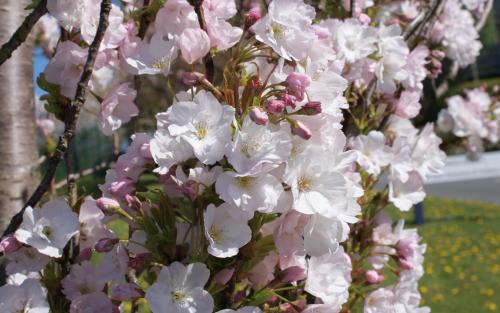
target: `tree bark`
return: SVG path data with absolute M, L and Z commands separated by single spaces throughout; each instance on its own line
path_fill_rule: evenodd
M 0 66 L 0 228 L 2 232 L 8 224 L 11 217 L 22 208 L 36 186 L 37 180 L 36 168 L 38 155 L 37 154 L 34 93 L 33 84 L 33 39 L 30 35 L 26 42 L 15 51 L 10 59 Z M 0 43 L 6 43 L 30 12 L 23 9 L 30 4 L 32 0 L 1 0 L 0 5 Z

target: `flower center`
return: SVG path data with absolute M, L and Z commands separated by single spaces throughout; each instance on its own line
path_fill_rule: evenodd
M 238 183 L 241 188 L 248 188 L 251 184 L 253 180 L 253 178 L 251 177 L 238 177 L 237 179 Z
M 300 177 L 298 181 L 298 187 L 300 192 L 307 192 L 311 190 L 311 182 L 309 178 L 305 177 Z
M 177 304 L 182 304 L 184 303 L 186 298 L 186 294 L 184 290 L 180 289 L 176 289 L 171 293 L 172 301 Z
M 165 67 L 166 63 L 165 58 L 163 57 L 160 58 L 154 61 L 151 65 L 151 67 L 156 69 L 161 70 Z
M 44 226 L 42 230 L 42 233 L 49 239 L 51 239 L 51 237 L 53 233 L 52 229 L 48 226 Z
M 283 26 L 276 22 L 273 22 L 271 25 L 271 31 L 274 36 L 279 39 L 281 39 L 285 36 L 284 35 L 285 30 Z
M 209 231 L 209 234 L 212 239 L 215 243 L 220 243 L 222 239 L 222 231 L 216 228 L 214 227 L 216 226 L 212 226 Z
M 208 130 L 207 124 L 203 122 L 199 122 L 196 126 L 196 135 L 200 140 L 205 138 L 207 136 Z
M 253 140 L 250 140 L 243 143 L 242 146 L 241 152 L 248 158 L 251 158 L 253 154 L 259 151 L 261 147 L 261 144 Z

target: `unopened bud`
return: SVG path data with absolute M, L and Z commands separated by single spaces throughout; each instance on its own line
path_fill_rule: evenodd
M 316 115 L 321 113 L 322 111 L 322 109 L 321 102 L 315 101 L 309 101 L 311 102 L 307 102 L 298 112 L 299 114 L 310 115 Z
M 399 267 L 405 270 L 409 270 L 413 269 L 413 264 L 407 260 L 403 258 L 400 258 L 398 261 L 398 263 Z
M 114 247 L 119 241 L 119 239 L 117 238 L 105 238 L 101 239 L 96 243 L 94 247 L 97 252 L 101 253 L 105 253 L 111 251 Z
M 234 268 L 227 268 L 223 269 L 217 273 L 216 273 L 214 278 L 216 283 L 220 285 L 224 285 L 227 284 L 233 275 L 235 270 Z
M 308 127 L 301 122 L 299 121 L 293 120 L 291 123 L 291 130 L 293 134 L 298 136 L 306 140 L 308 140 L 311 138 L 312 134 Z
M 6 254 L 8 254 L 16 251 L 21 248 L 22 244 L 13 236 L 9 235 L 1 239 L 0 246 L 0 252 Z
M 282 96 L 281 100 L 285 103 L 285 105 L 289 107 L 294 108 L 296 107 L 296 97 L 288 93 L 286 93 Z
M 298 101 L 302 101 L 304 98 L 305 91 L 308 86 L 309 86 L 311 82 L 311 78 L 308 75 L 296 72 L 292 72 L 286 79 L 286 83 L 288 91 L 294 96 L 295 96 Z
M 262 15 L 261 9 L 259 5 L 254 5 L 249 11 L 246 16 L 245 21 L 245 29 L 248 29 L 258 21 L 261 19 Z
M 384 276 L 374 270 L 370 270 L 365 273 L 365 277 L 368 283 L 373 284 L 377 284 L 381 283 L 384 279 Z
M 362 13 L 357 17 L 359 22 L 364 25 L 369 25 L 371 22 L 371 17 L 366 14 Z
M 498 85 L 494 85 L 492 88 L 492 92 L 494 93 L 498 93 L 500 90 L 500 86 Z
M 184 195 L 193 201 L 195 200 L 198 194 L 198 182 L 192 180 L 188 180 L 180 186 L 180 189 L 183 194 Z
M 439 50 L 433 50 L 431 53 L 433 57 L 434 57 L 440 60 L 444 59 L 446 55 L 443 51 Z
M 280 100 L 271 100 L 267 102 L 266 107 L 268 112 L 272 114 L 279 114 L 283 112 L 285 108 L 285 104 L 284 101 Z
M 110 215 L 114 214 L 116 209 L 120 207 L 120 204 L 115 200 L 110 198 L 100 197 L 96 202 L 97 205 L 105 215 Z
M 133 196 L 128 194 L 124 196 L 125 201 L 130 208 L 136 211 L 140 211 L 142 208 L 142 202 L 135 196 Z
M 269 118 L 266 112 L 262 111 L 260 108 L 254 107 L 250 110 L 250 114 L 249 114 L 252 121 L 259 125 L 267 125 Z
M 153 257 L 151 253 L 141 253 L 143 254 L 138 254 L 135 258 L 131 258 L 128 263 L 129 267 L 138 271 L 142 270 L 145 267 L 153 260 Z

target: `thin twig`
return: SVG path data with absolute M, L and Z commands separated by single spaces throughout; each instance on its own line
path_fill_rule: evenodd
M 11 220 L 9 225 L 2 236 L 10 235 L 17 229 L 22 222 L 22 218 L 25 208 L 29 206 L 34 207 L 40 200 L 45 193 L 49 188 L 58 166 L 60 162 L 63 158 L 67 150 L 69 144 L 74 137 L 76 126 L 80 111 L 85 102 L 85 97 L 89 81 L 92 75 L 94 65 L 100 46 L 109 23 L 108 18 L 111 7 L 111 0 L 103 0 L 101 4 L 100 14 L 100 18 L 95 38 L 90 46 L 86 62 L 79 82 L 74 100 L 65 113 L 65 131 L 60 135 L 58 143 L 55 151 L 48 161 L 48 169 L 39 185 L 26 204 Z
M 201 29 L 208 33 L 207 28 L 208 30 L 207 25 L 202 4 L 203 4 L 203 0 L 189 0 L 190 4 L 193 5 L 195 12 L 197 15 L 199 24 Z M 213 82 L 215 69 L 214 62 L 210 52 L 204 57 L 204 61 L 206 73 L 206 77 L 208 81 Z
M 30 33 L 32 29 L 37 22 L 43 15 L 47 13 L 47 7 L 46 9 L 47 0 L 41 0 L 39 4 L 35 8 L 25 19 L 19 28 L 15 32 L 7 43 L 3 44 L 0 50 L 0 66 L 7 60 L 11 57 L 13 53 L 26 39 Z

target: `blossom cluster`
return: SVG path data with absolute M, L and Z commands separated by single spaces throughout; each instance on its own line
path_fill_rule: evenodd
M 469 153 L 472 158 L 473 157 L 484 151 L 484 141 L 494 144 L 499 143 L 500 129 L 500 104 L 497 99 L 498 87 L 494 87 L 491 96 L 483 86 L 472 90 L 466 90 L 464 96 L 456 95 L 450 97 L 446 99 L 447 107 L 440 112 L 438 122 L 438 126 L 441 131 L 446 133 L 451 132 L 454 136 L 465 139 L 464 146 Z
M 0 247 L 7 260 L 8 284 L 0 288 L 0 312 L 137 312 L 138 307 L 156 313 L 346 312 L 364 297 L 364 312 L 428 312 L 429 308 L 419 307 L 418 281 L 422 276 L 425 247 L 415 229 L 406 229 L 401 221 L 395 225 L 383 212 L 390 204 L 405 212 L 425 198 L 424 182 L 444 166 L 445 156 L 431 123 L 418 130 L 410 120 L 420 113 L 424 79 L 439 76 L 445 55 L 464 66 L 472 62 L 481 48 L 473 24 L 483 5 L 477 1 L 449 0 L 431 30 L 421 31 L 412 44 L 404 38 L 427 8 L 426 1 L 394 1 L 384 5 L 365 0 L 343 1 L 337 18 L 320 19 L 317 9 L 301 0 L 273 0 L 265 7 L 256 2 L 248 7 L 238 7 L 234 0 L 170 0 L 143 7 L 140 1 L 124 1 L 125 5 L 112 5 L 109 20 L 90 81 L 86 101 L 100 106 L 99 123 L 104 135 L 111 135 L 140 113 L 134 101 L 141 87 L 134 83 L 139 75 L 154 75 L 183 82 L 169 107 L 156 115 L 156 131 L 133 134 L 128 150 L 116 160 L 115 166 L 107 171 L 100 198 L 83 197 L 73 204 L 61 198 L 25 210 L 21 227 L 1 241 Z M 42 20 L 40 38 L 51 58 L 40 80 L 48 94 L 48 110 L 57 115 L 74 96 L 97 26 L 100 0 L 47 0 L 49 14 Z M 452 116 L 456 135 L 489 137 L 494 133 L 490 121 L 491 99 L 470 94 L 469 100 L 455 97 L 446 114 Z M 221 56 L 225 60 L 214 68 L 213 58 Z M 462 106 L 479 116 L 474 121 Z M 394 276 L 392 285 L 384 283 L 388 275 Z M 119 236 L 116 225 L 129 232 Z

